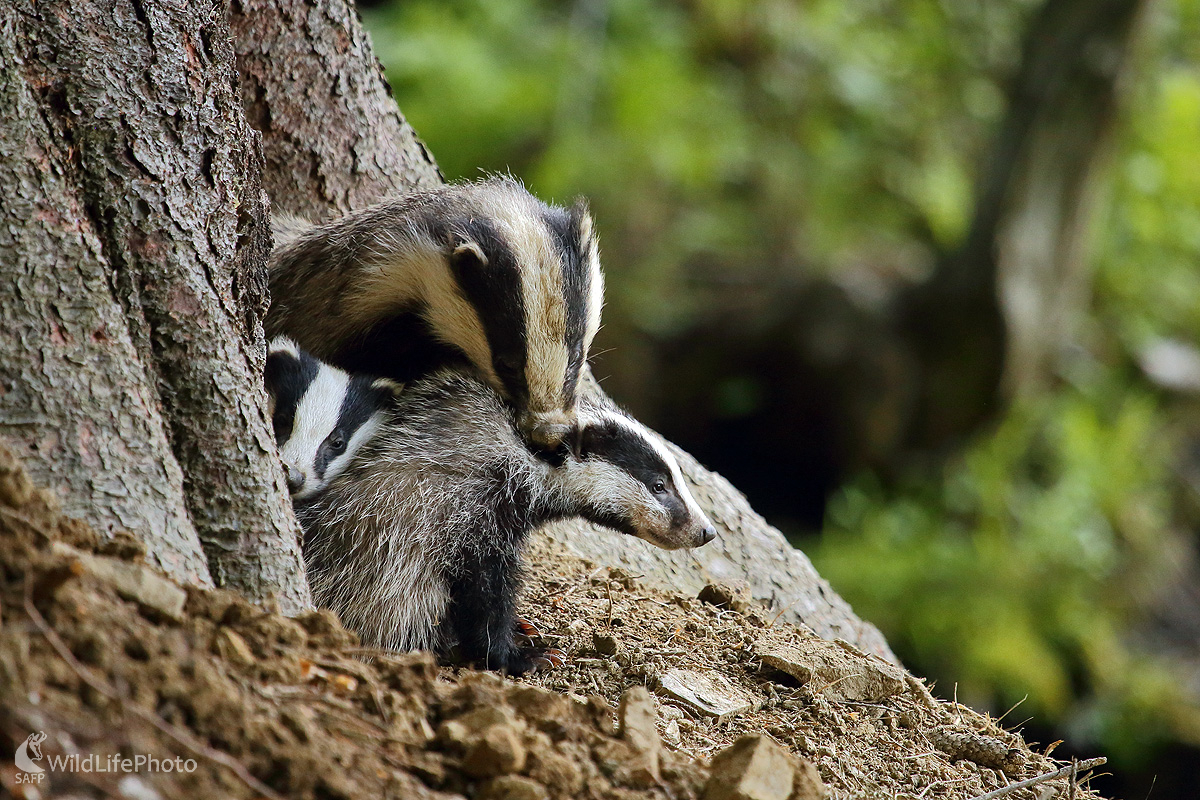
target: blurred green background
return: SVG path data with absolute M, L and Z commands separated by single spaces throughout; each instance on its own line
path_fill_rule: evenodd
M 1066 739 L 1059 752 L 1106 753 L 1117 775 L 1100 788 L 1132 797 L 1195 797 L 1200 768 L 1200 315 L 1200 0 L 1152 3 L 1109 0 L 575 0 L 407 0 L 370 6 L 363 13 L 400 106 L 451 179 L 509 170 L 547 201 L 588 197 L 600 231 L 609 294 L 594 367 L 616 399 L 729 478 L 798 544 L 862 616 L 878 624 L 906 664 L 938 681 L 938 692 L 999 713 L 1024 700 L 1005 720 L 1045 743 Z

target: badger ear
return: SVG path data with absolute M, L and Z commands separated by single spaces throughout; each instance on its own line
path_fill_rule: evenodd
M 482 248 L 477 242 L 467 239 L 458 239 L 452 242 L 453 247 L 450 258 L 455 267 L 461 268 L 473 265 L 484 268 L 488 263 L 488 258 Z
M 582 197 L 576 198 L 569 211 L 571 222 L 578 235 L 578 239 L 582 247 L 586 247 L 594 235 L 594 229 L 593 222 L 586 199 Z
M 597 453 L 606 453 L 609 449 L 604 445 L 611 437 L 611 431 L 605 423 L 589 422 L 578 427 L 572 442 L 576 456 L 580 459 L 585 459 Z
M 377 378 L 371 384 L 372 389 L 390 393 L 395 398 L 400 398 L 405 387 L 405 384 L 386 378 Z

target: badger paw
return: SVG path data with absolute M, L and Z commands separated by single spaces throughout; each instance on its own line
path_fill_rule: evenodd
M 558 648 L 550 648 L 543 650 L 536 650 L 529 655 L 532 662 L 531 672 L 539 672 L 563 666 L 566 662 L 566 654 Z
M 518 637 L 522 637 L 532 643 L 533 639 L 542 637 L 542 633 L 535 625 L 525 618 L 519 616 L 515 618 L 514 627 L 514 632 Z

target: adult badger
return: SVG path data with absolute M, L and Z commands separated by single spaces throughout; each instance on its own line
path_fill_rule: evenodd
M 516 675 L 527 671 L 542 657 L 539 651 L 517 645 L 515 606 L 520 583 L 522 545 L 528 532 L 542 523 L 577 515 L 670 549 L 703 545 L 715 537 L 715 531 L 692 497 L 674 458 L 656 436 L 617 408 L 585 398 L 580 401 L 578 451 L 552 460 L 533 454 L 517 433 L 514 412 L 485 384 L 463 371 L 443 370 L 405 385 L 403 392 L 378 406 L 387 416 L 332 481 L 317 494 L 293 502 L 304 530 L 304 555 L 316 604 L 333 609 L 369 645 L 398 650 L 418 648 L 444 652 L 456 643 L 466 659 Z M 298 403 L 293 409 L 277 397 L 274 415 L 291 414 L 297 424 L 310 424 L 302 417 L 343 406 Z
M 517 427 L 533 446 L 554 451 L 574 429 L 581 373 L 600 321 L 604 287 L 592 221 L 582 201 L 568 210 L 543 204 L 509 176 L 474 181 L 396 197 L 319 226 L 306 226 L 293 219 L 276 220 L 277 244 L 268 265 L 272 303 L 266 321 L 267 335 L 287 334 L 316 356 L 349 371 L 368 373 L 405 381 L 455 362 L 468 361 L 497 392 L 517 409 Z

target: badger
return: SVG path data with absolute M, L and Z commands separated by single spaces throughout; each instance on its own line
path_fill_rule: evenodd
M 467 371 L 445 368 L 410 383 L 384 407 L 384 418 L 338 474 L 319 491 L 293 502 L 304 531 L 303 546 L 309 580 L 317 605 L 334 610 L 365 644 L 390 650 L 431 649 L 445 655 L 456 645 L 465 660 L 516 675 L 548 661 L 543 652 L 518 642 L 520 632 L 530 630 L 515 614 L 522 570 L 522 546 L 528 532 L 542 523 L 577 515 L 668 549 L 700 546 L 715 538 L 715 529 L 691 495 L 675 459 L 655 435 L 610 403 L 588 397 L 580 399 L 577 449 L 556 455 L 530 449 L 518 432 L 515 412 L 486 384 Z M 300 419 L 309 414 L 332 416 L 335 403 L 317 404 L 276 399 L 274 414 L 292 414 L 296 425 L 322 430 L 331 424 Z
M 280 451 L 289 491 L 294 500 L 304 500 L 320 492 L 349 465 L 356 451 L 377 433 L 386 418 L 386 411 L 404 387 L 388 379 L 349 374 L 320 361 L 286 337 L 277 337 L 269 344 L 264 376 L 275 439 Z
M 476 182 L 456 184 L 390 199 L 322 225 L 306 226 L 292 217 L 275 220 L 278 241 L 268 264 L 272 304 L 266 318 L 267 335 L 287 334 L 319 358 L 352 372 L 363 372 L 406 381 L 457 361 L 471 364 L 489 385 L 517 410 L 518 429 L 532 446 L 554 451 L 574 429 L 581 374 L 600 323 L 603 281 L 592 220 L 582 200 L 568 209 L 543 204 L 510 177 L 495 177 Z

